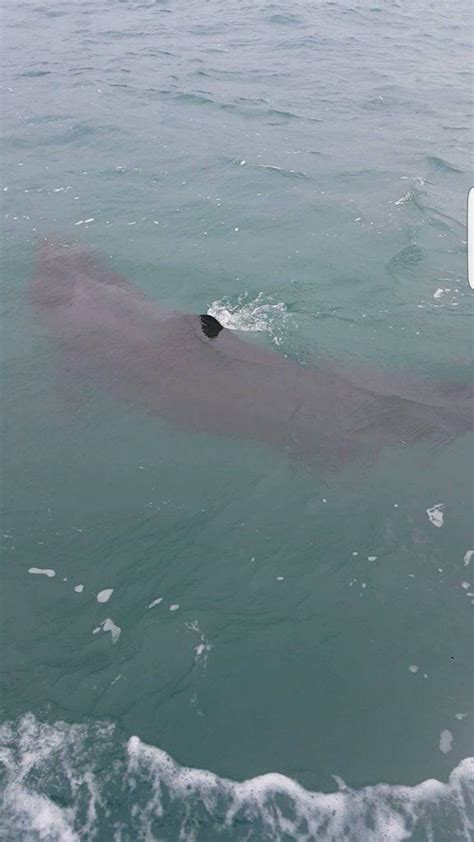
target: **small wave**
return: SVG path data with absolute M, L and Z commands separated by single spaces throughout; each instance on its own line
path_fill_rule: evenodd
M 28 70 L 21 73 L 17 74 L 17 78 L 27 77 L 28 78 L 39 78 L 44 76 L 51 75 L 51 71 L 43 70 L 39 70 L 31 69 L 33 70 Z
M 213 302 L 208 309 L 208 314 L 213 316 L 226 328 L 233 330 L 268 333 L 276 344 L 282 343 L 288 315 L 287 306 L 281 302 L 275 303 L 271 300 L 266 300 L 264 295 L 261 291 L 256 298 L 251 299 L 245 294 L 234 299 L 227 297 Z
M 163 94 L 172 94 L 173 99 L 192 105 L 220 105 L 211 98 L 201 93 L 186 92 L 174 93 L 170 91 L 162 91 Z
M 1 838 L 63 842 L 108 839 L 114 842 L 137 842 L 159 838 L 164 842 L 180 839 L 184 842 L 237 842 L 242 839 L 248 842 L 312 842 L 317 839 L 339 842 L 397 842 L 418 838 L 441 842 L 449 838 L 453 842 L 468 842 L 472 837 L 474 758 L 464 759 L 452 772 L 447 783 L 429 779 L 415 786 L 379 784 L 354 790 L 335 777 L 339 790 L 331 793 L 311 792 L 284 774 L 270 773 L 237 783 L 206 770 L 181 766 L 162 750 L 131 736 L 125 743 L 117 726 L 97 721 L 85 724 L 43 723 L 29 713 L 17 721 L 5 723 L 0 729 L 0 766 L 2 770 L 3 812 L 0 821 Z
M 461 304 L 460 298 L 465 298 L 464 285 L 464 280 L 453 275 L 453 278 L 445 277 L 439 278 L 439 282 L 444 286 L 438 286 L 433 292 L 432 297 L 438 307 L 440 306 L 445 307 L 447 304 L 450 308 L 459 307 Z M 450 284 L 448 287 L 443 285 L 447 280 Z
M 423 188 L 425 184 L 425 180 L 420 177 L 402 177 L 410 183 L 407 191 L 398 199 L 394 201 L 395 206 L 411 205 L 423 213 L 425 209 L 423 202 L 423 198 L 426 194 Z
M 428 156 L 428 162 L 434 167 L 439 170 L 444 171 L 457 173 L 461 173 L 464 171 L 457 167 L 453 164 L 440 157 L 434 156 Z
M 293 51 L 316 48 L 325 47 L 335 43 L 331 38 L 319 35 L 307 35 L 292 39 L 280 41 L 276 43 L 275 48 L 278 50 L 293 52 Z
M 298 114 L 294 112 L 269 106 L 268 100 L 261 98 L 237 97 L 232 101 L 227 101 L 215 99 L 210 92 L 201 90 L 185 91 L 177 91 L 175 85 L 168 89 L 158 89 L 150 88 L 146 89 L 146 93 L 170 98 L 177 102 L 194 106 L 209 106 L 218 110 L 235 112 L 249 118 L 267 119 L 270 125 L 279 125 L 286 122 L 297 121 L 319 123 L 324 122 L 316 116 Z M 205 71 L 198 70 L 194 73 L 203 77 L 212 76 Z M 305 178 L 304 174 L 298 175 Z
M 112 125 L 100 125 L 85 121 L 68 125 L 65 121 L 60 123 L 48 120 L 42 122 L 45 127 L 51 124 L 51 129 L 47 132 L 26 135 L 22 137 L 16 136 L 7 137 L 7 142 L 18 149 L 36 149 L 41 146 L 59 146 L 63 147 L 67 145 L 78 146 L 84 143 L 92 137 L 107 135 L 118 132 L 118 128 Z M 37 126 L 42 124 L 37 121 Z
M 406 109 L 407 105 L 407 101 L 388 95 L 378 95 L 374 96 L 368 97 L 363 101 L 361 103 L 361 109 L 371 111 L 386 110 L 390 112 L 399 109 Z
M 291 111 L 284 110 L 273 108 L 269 108 L 262 116 L 266 115 L 270 117 L 274 117 L 278 119 L 291 120 L 297 120 L 305 122 L 316 123 L 322 123 L 323 120 L 313 116 L 309 115 L 303 115 L 295 113 Z
M 393 272 L 402 271 L 411 271 L 423 260 L 424 256 L 423 249 L 414 243 L 412 243 L 405 247 L 392 257 L 388 263 L 388 269 Z
M 402 197 L 396 201 L 395 200 L 395 205 L 401 205 L 414 200 L 416 198 L 416 194 L 413 190 L 408 190 Z
M 306 180 L 309 180 L 309 178 L 303 171 L 290 170 L 279 166 L 267 164 L 259 164 L 258 167 L 264 169 L 269 170 L 276 173 L 281 176 L 287 178 L 294 178 Z
M 169 50 L 162 48 L 156 48 L 147 50 L 144 54 L 147 56 L 152 57 L 166 56 L 175 57 L 177 53 L 174 53 Z
M 301 17 L 295 14 L 291 13 L 274 13 L 269 16 L 269 23 L 275 23 L 279 25 L 294 25 L 298 26 L 303 24 L 303 21 Z
M 27 119 L 28 125 L 39 125 L 39 126 L 57 123 L 61 124 L 70 121 L 74 119 L 71 114 L 67 113 L 63 114 L 60 113 L 56 114 L 49 114 L 45 114 L 37 115 L 28 115 L 26 119 Z
M 409 188 L 400 198 L 392 203 L 396 206 L 406 206 L 407 208 L 414 209 L 420 214 L 427 219 L 430 225 L 446 230 L 452 230 L 453 224 L 463 228 L 465 222 L 461 222 L 452 216 L 442 211 L 440 208 L 432 207 L 426 203 L 427 192 L 423 189 L 427 181 L 420 177 L 401 177 L 405 180 L 409 181 L 411 185 Z
M 246 71 L 238 70 L 232 70 L 219 68 L 212 66 L 197 69 L 193 71 L 193 75 L 209 78 L 220 81 L 225 81 L 237 79 L 240 81 L 245 77 L 253 82 L 260 81 L 274 80 L 280 78 L 285 78 L 288 74 L 284 70 L 279 70 L 252 67 L 246 68 Z
M 44 17 L 52 19 L 61 17 L 65 16 L 68 12 L 60 10 L 43 9 L 40 7 L 38 7 L 32 10 L 39 15 L 43 15 Z
M 119 30 L 105 30 L 97 33 L 100 38 L 110 38 L 114 40 L 119 40 L 141 38 L 145 38 L 147 32 L 133 29 L 128 30 L 124 29 Z

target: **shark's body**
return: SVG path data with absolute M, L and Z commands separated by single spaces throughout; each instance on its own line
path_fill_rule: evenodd
M 31 292 L 32 303 L 61 349 L 61 358 L 70 379 L 77 383 L 91 382 L 120 399 L 133 404 L 180 427 L 206 433 L 258 440 L 286 450 L 308 462 L 338 464 L 346 459 L 372 458 L 383 445 L 402 445 L 417 441 L 444 442 L 472 428 L 472 411 L 468 398 L 426 385 L 393 383 L 379 376 L 350 375 L 336 370 L 333 366 L 303 366 L 281 354 L 240 338 L 236 332 L 225 329 L 213 318 L 164 310 L 128 283 L 124 278 L 108 270 L 85 247 L 47 243 L 41 249 Z

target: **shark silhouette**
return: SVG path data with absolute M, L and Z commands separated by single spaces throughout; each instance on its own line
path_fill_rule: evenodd
M 303 365 L 277 352 L 241 338 L 236 331 L 228 330 L 209 314 L 191 315 L 163 309 L 119 275 L 108 269 L 88 247 L 46 241 L 40 249 L 30 294 L 32 304 L 58 346 L 67 377 L 76 388 L 90 382 L 114 396 L 179 427 L 197 432 L 256 440 L 284 450 L 307 463 L 337 465 L 350 460 L 372 460 L 384 446 L 406 446 L 417 442 L 444 443 L 473 428 L 472 403 L 466 389 L 396 380 L 380 373 L 337 369 L 333 364 Z

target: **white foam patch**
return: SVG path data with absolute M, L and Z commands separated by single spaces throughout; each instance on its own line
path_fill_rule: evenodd
M 445 507 L 443 503 L 438 503 L 431 507 L 427 509 L 426 512 L 431 523 L 436 527 L 441 528 L 443 525 L 444 519 L 444 515 L 443 511 Z
M 173 604 L 169 606 L 169 610 L 173 612 L 178 610 L 180 607 L 180 605 L 178 604 Z
M 149 604 L 148 607 L 150 609 L 160 604 L 161 603 L 163 598 L 162 597 L 158 597 Z
M 446 729 L 442 731 L 440 735 L 439 746 L 440 751 L 445 754 L 451 752 L 453 745 L 453 737 L 452 732 Z
M 451 775 L 447 785 L 430 779 L 414 787 L 380 784 L 355 791 L 343 783 L 338 792 L 330 793 L 310 792 L 293 780 L 281 774 L 269 773 L 241 782 L 221 778 L 208 771 L 179 766 L 165 751 L 145 744 L 136 736 L 127 741 L 130 767 L 137 779 L 145 779 L 151 783 L 153 792 L 152 809 L 142 811 L 143 838 L 148 838 L 154 816 L 167 808 L 169 798 L 181 805 L 190 801 L 204 806 L 207 814 L 217 819 L 221 832 L 229 831 L 228 840 L 255 839 L 276 842 L 290 839 L 296 842 L 313 842 L 317 839 L 339 842 L 400 842 L 411 837 L 411 833 L 418 825 L 426 828 L 426 838 L 431 838 L 430 806 L 455 799 L 460 788 L 459 773 L 474 776 L 474 759 L 464 761 Z M 185 823 L 179 838 L 192 841 L 206 837 L 196 834 L 196 817 L 187 810 Z M 238 832 L 243 824 L 247 829 L 247 835 L 241 836 Z
M 79 725 L 57 722 L 53 724 L 40 722 L 30 713 L 18 720 L 0 725 L 0 760 L 3 771 L 3 809 L 0 818 L 0 836 L 5 839 L 46 840 L 50 842 L 79 842 L 86 839 L 145 840 L 168 837 L 185 842 L 201 842 L 219 837 L 224 842 L 288 842 L 330 842 L 399 842 L 412 838 L 439 840 L 469 838 L 471 797 L 474 780 L 474 758 L 464 759 L 452 772 L 446 783 L 430 779 L 414 786 L 377 784 L 356 790 L 337 778 L 338 790 L 330 793 L 311 792 L 283 774 L 271 773 L 240 782 L 222 778 L 209 771 L 179 766 L 168 754 L 133 737 L 123 744 L 121 732 L 112 724 L 95 722 Z
M 200 643 L 194 647 L 195 657 L 195 663 L 201 665 L 204 669 L 207 665 L 208 657 L 211 650 L 212 646 L 207 640 L 204 635 L 202 635 Z
M 463 297 L 464 293 L 460 291 L 459 285 L 454 287 L 438 287 L 433 294 L 433 299 L 443 305 L 447 305 L 449 307 L 458 307 L 460 304 L 459 298 Z M 452 283 L 461 285 L 464 282 L 461 280 L 453 280 Z M 440 278 L 440 280 L 451 280 L 448 278 L 444 279 Z
M 397 206 L 405 204 L 410 201 L 412 200 L 416 197 L 416 193 L 413 191 L 409 190 L 400 198 L 393 204 L 397 205 Z
M 409 671 L 415 674 L 419 671 L 419 666 L 417 665 L 410 665 L 409 667 Z
M 283 171 L 285 170 L 281 167 L 274 165 L 262 164 L 258 165 L 262 168 L 263 168 L 276 171 Z
M 112 640 L 112 644 L 115 644 L 118 640 L 121 633 L 121 628 L 115 624 L 113 620 L 109 618 L 107 618 L 101 622 L 98 627 L 94 628 L 92 633 L 95 634 L 99 633 L 101 631 L 106 632 L 110 632 Z
M 8 829 L 10 825 L 12 835 L 4 835 L 4 839 L 14 839 L 13 833 L 16 827 L 15 835 L 17 839 L 32 840 L 52 840 L 52 842 L 79 842 L 79 837 L 75 832 L 72 825 L 68 820 L 67 812 L 57 805 L 48 797 L 27 791 L 20 784 L 16 785 L 13 783 L 6 787 L 4 795 L 6 806 L 6 811 L 3 822 Z M 25 830 L 25 835 L 16 835 Z
M 286 306 L 283 302 L 276 303 L 262 292 L 256 298 L 250 299 L 246 294 L 239 296 L 235 299 L 225 298 L 214 301 L 208 309 L 208 314 L 215 318 L 226 328 L 234 330 L 250 332 L 263 332 L 269 334 L 276 344 L 280 344 L 283 340 L 288 313 Z
M 48 842 L 78 842 L 82 839 L 95 837 L 97 785 L 91 770 L 93 758 L 87 756 L 84 743 L 91 729 L 87 726 L 70 725 L 62 722 L 51 725 L 39 722 L 32 714 L 27 714 L 16 722 L 8 722 L 0 725 L 0 762 L 4 772 L 3 810 L 0 816 L 0 837 L 5 839 L 44 840 Z M 94 737 L 99 745 L 106 734 L 113 730 L 109 724 L 95 723 L 92 729 Z M 51 782 L 56 781 L 62 784 L 63 797 L 60 804 L 49 796 Z M 75 817 L 82 811 L 79 830 Z M 82 787 L 85 799 L 76 798 Z M 31 772 L 34 777 L 34 782 L 28 779 Z M 71 800 L 70 792 L 77 794 Z
M 205 668 L 206 667 L 209 653 L 213 647 L 209 642 L 206 636 L 202 631 L 197 620 L 186 622 L 186 626 L 189 631 L 194 632 L 200 635 L 199 643 L 194 647 L 195 657 L 195 663 L 200 665 Z
M 79 584 L 74 587 L 74 591 L 78 593 L 82 593 L 84 589 L 84 585 L 83 584 Z
M 471 549 L 466 552 L 464 556 L 464 566 L 468 566 L 474 556 L 474 550 Z
M 33 567 L 32 567 L 28 569 L 28 573 L 35 575 L 43 575 L 50 578 L 54 577 L 56 574 L 54 570 L 46 568 L 44 569 Z
M 97 593 L 97 594 L 96 598 L 98 603 L 104 603 L 108 602 L 114 591 L 114 589 L 110 588 L 106 589 L 104 589 Z

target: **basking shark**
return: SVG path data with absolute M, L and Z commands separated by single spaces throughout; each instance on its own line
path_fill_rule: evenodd
M 284 450 L 305 463 L 336 466 L 347 461 L 371 461 L 383 446 L 405 446 L 417 442 L 444 443 L 473 428 L 472 403 L 462 388 L 400 381 L 374 372 L 337 369 L 331 362 L 305 366 L 276 351 L 246 340 L 207 314 L 195 315 L 166 310 L 109 268 L 88 247 L 45 241 L 39 252 L 30 294 L 32 304 L 60 351 L 60 359 L 69 382 L 75 388 L 91 383 L 119 399 L 161 418 L 180 428 L 210 434 L 256 440 Z

